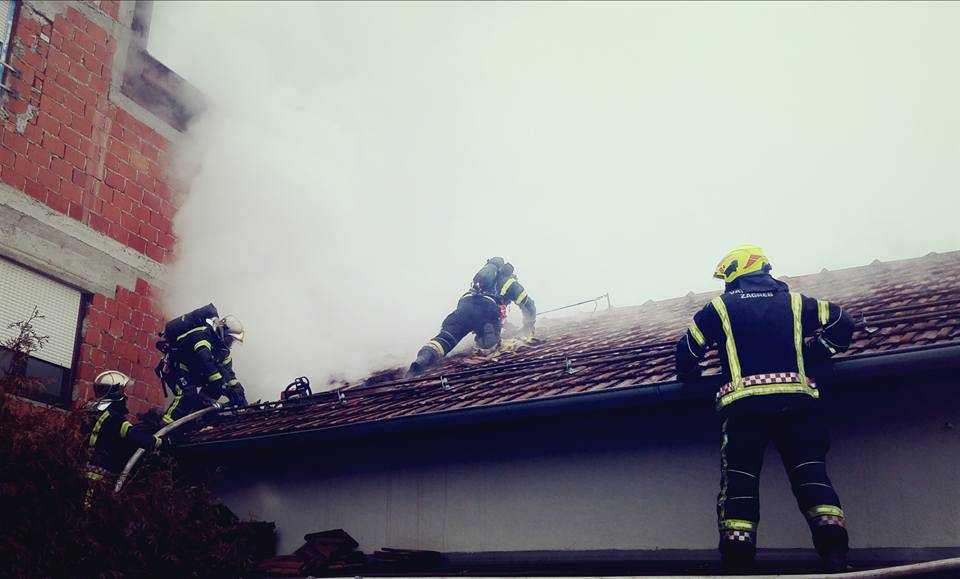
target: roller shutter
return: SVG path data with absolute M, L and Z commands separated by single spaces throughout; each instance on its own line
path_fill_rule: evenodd
M 49 341 L 41 351 L 33 353 L 33 357 L 66 369 L 72 367 L 77 336 L 78 318 L 81 300 L 81 292 L 0 257 L 0 342 L 17 335 L 17 330 L 9 325 L 29 318 L 35 306 L 44 317 L 33 324 L 38 334 L 49 336 Z

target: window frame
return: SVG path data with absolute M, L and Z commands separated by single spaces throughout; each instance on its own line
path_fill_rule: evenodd
M 9 2 L 10 8 L 6 21 L 0 23 L 0 38 L 6 38 L 0 47 L 0 89 L 10 93 L 15 97 L 18 95 L 5 82 L 8 72 L 19 78 L 19 72 L 9 64 L 9 59 L 11 55 L 10 47 L 14 36 L 14 30 L 16 21 L 20 6 L 20 0 L 0 0 Z
M 66 368 L 30 355 L 30 359 L 59 368 L 63 371 L 60 380 L 60 391 L 58 395 L 42 396 L 33 396 L 28 393 L 14 393 L 17 397 L 58 408 L 71 408 L 74 398 L 75 384 L 79 374 L 79 367 L 83 342 L 83 324 L 89 305 L 92 300 L 92 294 L 72 284 L 67 283 L 42 271 L 24 264 L 5 255 L 0 256 L 15 265 L 58 284 L 79 292 L 80 297 L 78 301 L 77 322 L 74 332 L 74 345 L 71 357 L 71 368 Z

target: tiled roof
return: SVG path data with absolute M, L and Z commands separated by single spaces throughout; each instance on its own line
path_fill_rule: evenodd
M 402 370 L 389 370 L 372 376 L 362 383 L 284 403 L 270 403 L 246 409 L 238 415 L 223 413 L 212 426 L 190 435 L 190 442 L 208 442 L 349 425 L 595 391 L 607 391 L 673 380 L 673 350 L 693 314 L 718 292 L 713 292 L 601 311 L 553 321 L 546 319 L 539 322 L 537 340 L 512 352 L 501 352 L 489 359 L 470 354 L 451 356 L 428 374 L 415 381 L 402 380 Z M 783 279 L 795 291 L 839 303 L 870 330 L 858 329 L 846 356 L 960 342 L 960 251 L 892 262 L 874 262 L 865 266 Z M 717 358 L 713 354 L 708 373 L 718 371 Z

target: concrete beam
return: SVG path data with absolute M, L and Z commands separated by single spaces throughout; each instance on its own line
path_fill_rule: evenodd
M 0 254 L 84 291 L 114 297 L 117 285 L 134 290 L 137 278 L 141 278 L 154 286 L 163 287 L 165 269 L 163 265 L 67 216 L 57 212 L 19 191 L 0 182 Z

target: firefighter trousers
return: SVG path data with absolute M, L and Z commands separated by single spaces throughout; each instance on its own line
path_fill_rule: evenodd
M 766 447 L 771 440 L 780 454 L 799 507 L 808 522 L 816 549 L 822 558 L 846 553 L 848 542 L 844 514 L 838 497 L 827 475 L 825 458 L 829 448 L 829 436 L 820 410 L 801 410 L 726 417 L 723 421 L 721 455 L 721 487 L 717 505 L 721 555 L 725 561 L 751 562 L 755 556 L 759 518 L 759 478 Z
M 88 480 L 88 485 L 84 497 L 84 509 L 89 510 L 96 499 L 96 495 L 102 495 L 111 491 L 116 479 L 116 474 L 111 472 L 105 468 L 88 463 L 86 466 L 86 477 Z
M 501 326 L 499 305 L 491 298 L 480 296 L 465 296 L 459 300 L 456 310 L 448 315 L 442 323 L 441 331 L 429 342 L 442 348 L 442 356 L 446 355 L 466 336 L 472 332 L 476 332 L 478 346 L 485 348 L 491 348 L 499 342 Z
M 168 407 L 162 419 L 164 424 L 170 424 L 181 418 L 210 405 L 210 400 L 218 400 L 223 392 L 222 388 L 211 386 L 206 386 L 198 392 L 197 388 L 193 386 L 180 387 L 180 386 L 173 387 L 174 399 Z

